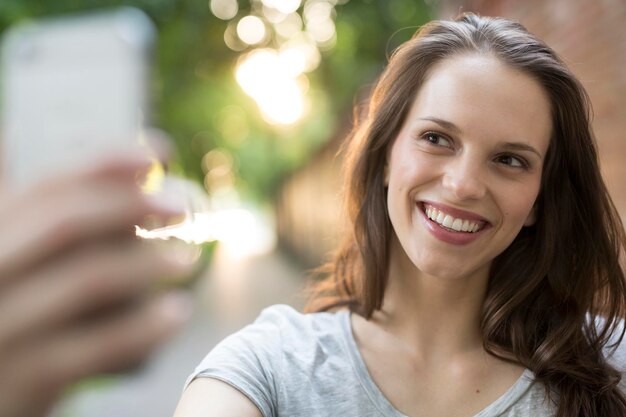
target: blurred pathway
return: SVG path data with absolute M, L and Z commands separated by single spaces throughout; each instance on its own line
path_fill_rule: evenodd
M 281 253 L 274 252 L 245 259 L 234 258 L 226 249 L 218 247 L 210 267 L 195 285 L 195 310 L 191 321 L 179 335 L 157 352 L 147 366 L 139 372 L 110 385 L 87 391 L 80 392 L 66 399 L 53 416 L 62 417 L 171 417 L 181 394 L 184 382 L 193 369 L 215 344 L 228 335 L 254 320 L 263 308 L 276 303 L 290 304 L 296 308 L 302 308 L 304 301 L 300 293 L 305 282 L 303 273 Z

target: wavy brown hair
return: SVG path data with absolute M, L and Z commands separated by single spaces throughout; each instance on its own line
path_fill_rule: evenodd
M 461 54 L 488 54 L 534 78 L 542 85 L 550 99 L 553 130 L 542 174 L 541 189 L 535 206 L 537 221 L 533 226 L 523 228 L 514 241 L 492 264 L 481 320 L 484 347 L 491 355 L 528 367 L 545 387 L 547 393 L 558 405 L 557 417 L 583 416 L 588 417 L 626 416 L 626 398 L 617 385 L 622 375 L 605 360 L 606 350 L 620 343 L 625 334 L 622 325 L 626 310 L 626 283 L 620 259 L 626 247 L 624 228 L 601 177 L 594 136 L 590 125 L 591 107 L 585 90 L 553 50 L 519 24 L 505 19 L 463 14 L 453 21 L 435 21 L 426 25 L 393 53 L 371 96 L 365 117 L 356 125 L 345 146 L 345 204 L 352 227 L 331 262 L 321 269 L 327 277 L 315 283 L 307 311 L 318 311 L 345 306 L 367 318 L 381 308 L 388 277 L 390 240 L 394 233 L 386 209 L 386 194 L 383 177 L 387 151 L 399 132 L 411 105 L 430 68 L 440 61 Z

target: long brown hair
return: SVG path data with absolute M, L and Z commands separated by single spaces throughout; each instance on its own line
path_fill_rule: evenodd
M 326 278 L 316 283 L 307 310 L 316 312 L 344 305 L 367 318 L 381 308 L 388 277 L 390 240 L 394 233 L 386 209 L 386 195 L 383 176 L 387 150 L 397 135 L 428 70 L 436 63 L 462 53 L 489 54 L 534 78 L 543 86 L 551 102 L 553 130 L 543 170 L 541 190 L 535 205 L 537 220 L 533 226 L 523 228 L 512 244 L 493 261 L 481 320 L 484 348 L 494 356 L 521 364 L 534 372 L 537 380 L 543 383 L 549 396 L 558 393 L 558 417 L 581 416 L 595 417 L 626 416 L 626 398 L 617 386 L 622 375 L 605 360 L 606 349 L 620 343 L 625 334 L 622 325 L 626 310 L 626 283 L 620 259 L 626 246 L 624 228 L 601 177 L 595 142 L 590 124 L 591 108 L 585 90 L 552 49 L 517 23 L 503 19 L 464 14 L 453 21 L 434 21 L 422 27 L 414 37 L 396 50 L 373 91 L 365 117 L 356 125 L 345 146 L 345 204 L 352 227 L 331 262 L 324 267 Z

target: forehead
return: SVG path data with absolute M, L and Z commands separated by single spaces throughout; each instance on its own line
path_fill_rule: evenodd
M 550 102 L 544 89 L 534 78 L 490 56 L 478 55 L 461 55 L 441 61 L 430 70 L 417 94 L 409 117 L 414 120 L 423 117 L 437 117 L 451 122 L 458 126 L 463 133 L 486 139 L 501 140 L 521 140 L 531 143 L 545 153 L 552 129 Z

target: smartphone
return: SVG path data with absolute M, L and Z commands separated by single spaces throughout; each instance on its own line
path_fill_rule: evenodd
M 133 8 L 121 8 L 112 10 L 52 18 L 28 23 L 9 29 L 2 41 L 1 69 L 2 111 L 0 138 L 0 168 L 5 184 L 18 188 L 28 186 L 47 176 L 81 164 L 87 164 L 105 152 L 124 150 L 139 144 L 141 130 L 149 114 L 148 90 L 151 52 L 156 32 L 150 19 L 141 11 Z
M 11 28 L 2 40 L 1 70 L 2 112 L 0 138 L 0 175 L 3 185 L 16 189 L 28 187 L 45 178 L 93 161 L 106 152 L 125 151 L 132 147 L 147 147 L 141 140 L 141 130 L 148 124 L 150 66 L 156 31 L 149 18 L 142 11 L 132 8 L 117 9 L 46 19 Z M 162 239 L 176 238 L 169 246 L 189 262 L 196 260 L 204 249 L 188 240 L 186 235 L 200 203 L 206 196 L 182 181 L 167 181 L 156 158 L 154 168 L 142 189 L 147 193 L 164 193 L 188 202 L 189 210 L 184 219 L 167 219 L 167 223 L 147 230 L 137 227 L 137 235 L 150 244 Z

